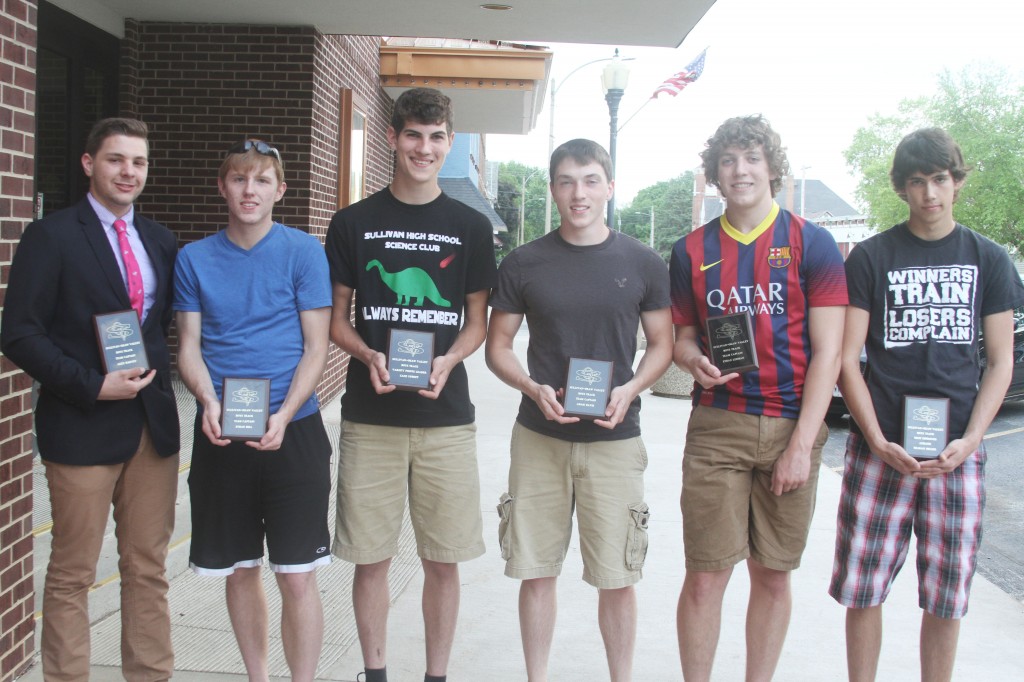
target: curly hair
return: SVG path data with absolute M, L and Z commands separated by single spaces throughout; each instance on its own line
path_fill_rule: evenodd
M 409 121 L 422 124 L 434 124 L 443 122 L 450 136 L 453 131 L 453 108 L 450 98 L 438 90 L 431 88 L 413 88 L 402 93 L 395 102 L 390 124 L 396 135 L 401 132 Z
M 905 136 L 896 148 L 890 175 L 892 185 L 896 192 L 902 196 L 905 192 L 906 184 L 911 175 L 916 173 L 931 174 L 947 170 L 957 183 L 965 179 L 969 170 L 964 161 L 961 148 L 945 130 L 935 127 L 917 130 Z
M 761 144 L 771 174 L 775 176 L 771 181 L 771 192 L 773 197 L 781 190 L 784 176 L 790 174 L 790 166 L 779 134 L 772 129 L 768 121 L 760 115 L 729 118 L 725 121 L 707 141 L 705 150 L 701 152 L 705 176 L 708 183 L 720 188 L 718 181 L 718 164 L 726 148 L 735 146 L 745 150 Z

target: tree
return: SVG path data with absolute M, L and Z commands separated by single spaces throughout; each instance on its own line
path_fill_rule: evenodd
M 520 209 L 524 206 L 523 222 L 526 242 L 541 236 L 544 231 L 544 208 L 545 198 L 548 191 L 546 169 L 528 166 L 517 162 L 503 162 L 499 165 L 498 180 L 498 195 L 495 210 L 506 224 L 509 231 L 503 238 L 507 246 L 498 253 L 500 259 L 519 243 Z M 526 179 L 526 194 L 523 202 L 523 183 Z
M 1024 214 L 1024 146 L 1024 85 L 1012 78 L 1004 68 L 973 66 L 956 75 L 946 70 L 939 76 L 935 94 L 926 97 L 901 101 L 897 114 L 890 116 L 876 114 L 869 118 L 869 125 L 858 130 L 845 154 L 848 165 L 861 176 L 856 195 L 867 205 L 869 222 L 877 229 L 883 229 L 907 219 L 908 209 L 892 189 L 888 175 L 895 146 L 905 134 L 924 126 L 942 126 L 960 145 L 967 163 L 972 169 L 960 193 L 954 212 L 956 219 L 994 240 L 1020 252 L 1024 246 L 1024 227 L 1021 219 Z
M 646 244 L 650 244 L 651 210 L 653 207 L 655 241 L 654 248 L 667 262 L 673 246 L 678 239 L 690 232 L 691 228 L 694 176 L 688 171 L 673 179 L 659 182 L 640 191 L 629 205 L 617 211 L 622 232 L 634 237 Z

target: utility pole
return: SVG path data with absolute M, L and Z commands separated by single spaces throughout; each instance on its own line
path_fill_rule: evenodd
M 653 204 L 650 208 L 650 240 L 649 244 L 651 249 L 655 251 L 655 243 L 654 230 L 655 226 L 654 217 L 654 209 Z

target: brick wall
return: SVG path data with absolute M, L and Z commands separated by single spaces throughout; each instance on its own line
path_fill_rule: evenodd
M 391 178 L 391 157 L 384 138 L 392 102 L 379 87 L 379 38 L 362 36 L 323 36 L 311 28 L 144 23 L 127 20 L 121 54 L 120 114 L 143 118 L 151 127 L 152 163 L 148 188 L 139 201 L 139 209 L 171 227 L 182 245 L 211 233 L 224 223 L 223 201 L 216 192 L 216 172 L 226 147 L 248 135 L 272 140 L 283 152 L 289 189 L 275 213 L 277 219 L 323 238 L 336 204 L 339 88 L 353 88 L 368 105 L 367 193 L 382 188 Z M 7 682 L 26 669 L 33 653 L 31 381 L 0 355 L 0 682 Z M 37 9 L 34 0 L 5 0 L 0 5 L 0 316 L 13 251 L 32 214 Z M 327 400 L 342 388 L 347 359 L 335 349 L 319 393 Z
M 392 103 L 379 86 L 379 38 L 364 36 L 326 36 L 309 27 L 184 24 L 127 21 L 122 53 L 127 68 L 122 71 L 122 110 L 136 114 L 150 126 L 151 164 L 148 185 L 138 204 L 141 211 L 164 223 L 177 234 L 181 246 L 222 228 L 226 216 L 223 199 L 217 193 L 216 174 L 226 148 L 247 136 L 266 138 L 281 150 L 285 166 L 287 193 L 275 210 L 275 219 L 323 238 L 336 205 L 339 88 L 353 88 L 371 105 L 367 179 L 368 190 L 380 189 L 390 178 L 390 158 L 384 134 Z M 333 346 L 328 370 L 318 392 L 323 400 L 330 399 L 342 388 L 347 359 Z
M 321 35 L 318 40 L 314 73 L 313 132 L 311 148 L 311 201 L 309 207 L 311 231 L 322 238 L 337 207 L 337 181 L 339 126 L 339 93 L 342 88 L 355 90 L 366 104 L 368 117 L 365 191 L 367 195 L 384 187 L 391 178 L 391 155 L 386 142 L 386 132 L 394 103 L 379 86 L 379 38 L 366 36 Z M 347 373 L 348 357 L 332 344 L 327 368 L 320 389 L 320 396 L 334 396 L 343 386 Z
M 0 681 L 7 682 L 25 670 L 32 656 L 34 627 L 32 530 L 32 453 L 31 380 L 4 357 L 0 357 Z M 37 9 L 34 0 L 5 0 L 0 11 L 0 307 L 6 290 L 11 260 L 17 243 L 32 214 Z
M 138 105 L 139 93 L 138 52 L 138 22 L 129 19 L 124 22 L 124 36 L 121 41 L 118 92 L 119 97 L 118 108 L 118 115 L 126 117 L 139 118 Z
M 275 219 L 308 230 L 304 207 L 308 204 L 308 172 L 311 117 L 314 30 L 295 26 L 289 28 L 131 22 L 121 51 L 134 64 L 129 81 L 135 85 L 135 93 L 125 93 L 122 108 L 134 112 L 150 126 L 151 165 L 147 187 L 137 203 L 141 211 L 163 222 L 176 233 L 182 246 L 221 228 L 227 215 L 215 181 L 226 148 L 247 136 L 268 138 L 281 150 L 286 169 L 288 192 L 275 210 Z

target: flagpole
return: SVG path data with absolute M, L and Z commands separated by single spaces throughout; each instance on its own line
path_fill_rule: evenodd
M 689 84 L 696 81 L 702 73 L 704 60 L 709 47 L 705 47 L 703 51 L 692 61 L 687 66 L 685 71 L 675 74 L 675 76 L 662 84 L 649 99 L 644 102 L 615 132 L 619 132 L 653 100 L 657 98 L 658 94 L 663 91 L 673 96 L 677 95 L 684 88 Z M 671 83 L 676 90 L 668 89 L 664 89 L 667 83 Z M 681 82 L 675 82 L 682 77 L 686 73 L 686 79 Z
M 652 97 L 647 100 L 618 128 L 618 132 L 621 132 L 624 127 L 637 115 L 655 98 Z

